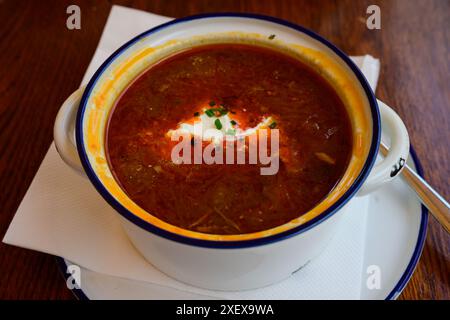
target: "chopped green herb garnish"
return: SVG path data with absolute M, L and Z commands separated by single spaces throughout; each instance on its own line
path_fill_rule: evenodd
M 236 130 L 234 129 L 228 129 L 225 134 L 228 135 L 235 135 L 236 134 Z
M 228 110 L 222 107 L 223 108 L 219 108 L 218 111 L 220 114 L 220 115 L 224 115 L 228 113 Z
M 222 129 L 222 124 L 220 120 L 221 119 L 216 119 L 215 122 L 214 122 L 217 129 L 220 130 Z
M 272 129 L 276 128 L 277 124 L 276 122 L 272 122 L 269 126 L 270 129 Z
M 269 40 L 273 40 L 276 36 L 277 35 L 273 34 L 268 37 Z
M 224 108 L 211 108 L 205 111 L 205 113 L 210 117 L 214 116 L 218 117 L 224 115 L 226 115 L 228 112 L 228 110 Z
M 213 117 L 214 115 L 214 111 L 213 109 L 209 109 L 205 111 L 205 114 L 209 117 Z
M 201 114 L 199 112 L 195 112 L 194 115 L 196 117 L 197 117 Z
M 230 121 L 230 122 L 233 126 L 237 124 L 237 122 L 233 120 Z
M 216 102 L 214 101 L 210 101 L 209 104 L 211 107 L 216 105 Z

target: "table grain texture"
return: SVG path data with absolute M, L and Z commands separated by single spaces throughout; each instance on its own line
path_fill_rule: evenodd
M 330 40 L 349 55 L 370 54 L 381 59 L 381 71 L 377 96 L 395 109 L 404 121 L 409 131 L 412 143 L 422 163 L 426 179 L 446 198 L 450 198 L 449 178 L 450 174 L 450 89 L 450 0 L 410 0 L 365 1 L 343 0 L 304 1 L 262 0 L 236 1 L 181 0 L 119 1 L 50 1 L 0 0 L 0 236 L 3 237 L 15 213 L 51 143 L 53 123 L 60 105 L 78 86 L 96 48 L 112 4 L 119 4 L 173 17 L 210 12 L 250 12 L 276 16 L 310 28 Z M 0 243 L 0 299 L 74 299 L 59 271 L 53 256 L 10 246 Z M 421 259 L 411 280 L 399 299 L 450 299 L 450 237 L 430 215 L 427 238 Z M 66 7 L 76 3 L 81 9 L 81 30 L 67 30 L 66 25 Z M 376 3 L 381 9 L 381 30 L 366 29 L 366 7 Z

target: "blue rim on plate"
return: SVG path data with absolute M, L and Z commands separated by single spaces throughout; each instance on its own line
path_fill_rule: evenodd
M 425 242 L 427 230 L 428 220 L 428 209 L 421 203 L 421 221 L 416 245 L 411 259 L 407 266 L 406 270 L 402 275 L 397 284 L 394 288 L 384 300 L 393 300 L 397 298 L 405 287 L 412 275 L 416 267 L 422 252 Z M 423 169 L 418 157 L 412 145 L 410 145 L 410 153 L 417 172 L 419 176 L 423 177 Z
M 397 298 L 403 290 L 410 279 L 416 267 L 422 252 L 425 243 L 428 220 L 428 209 L 423 205 L 421 205 L 421 221 L 416 244 L 411 258 L 405 270 L 397 283 L 384 300 L 393 300 Z M 417 172 L 420 176 L 423 176 L 423 170 L 420 162 L 412 146 L 410 148 L 410 153 Z M 67 282 L 69 276 L 67 273 L 67 265 L 63 257 L 56 257 L 57 262 L 60 270 Z M 90 300 L 88 296 L 80 289 L 75 288 L 71 290 L 76 298 L 80 300 Z
M 126 43 L 112 54 L 97 70 L 89 82 L 83 94 L 77 115 L 76 124 L 76 139 L 79 156 L 84 169 L 88 177 L 97 190 L 110 205 L 126 219 L 145 230 L 168 239 L 185 244 L 209 248 L 236 249 L 264 245 L 279 241 L 304 232 L 331 217 L 355 195 L 366 179 L 375 162 L 378 151 L 381 132 L 380 114 L 375 96 L 364 75 L 348 56 L 327 40 L 315 33 L 305 28 L 281 19 L 267 16 L 252 14 L 222 13 L 196 15 L 174 20 L 158 26 L 142 33 Z M 116 58 L 129 47 L 143 38 L 160 30 L 173 25 L 195 20 L 213 18 L 225 18 L 234 17 L 267 21 L 281 25 L 303 33 L 322 43 L 330 49 L 344 61 L 352 70 L 363 87 L 369 101 L 373 122 L 373 135 L 371 145 L 367 159 L 360 173 L 352 185 L 333 205 L 313 219 L 303 224 L 288 230 L 266 237 L 248 240 L 224 241 L 198 239 L 176 234 L 153 225 L 130 212 L 110 194 L 97 177 L 89 162 L 88 157 L 83 146 L 82 122 L 88 99 L 94 86 L 101 75 Z

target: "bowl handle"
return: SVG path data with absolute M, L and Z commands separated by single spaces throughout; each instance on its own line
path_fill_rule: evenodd
M 62 105 L 57 115 L 55 122 L 53 131 L 55 146 L 60 156 L 68 166 L 69 166 L 82 176 L 86 176 L 84 171 L 77 151 L 75 135 L 75 125 L 77 113 L 80 101 L 85 88 L 81 87 L 70 95 Z
M 391 140 L 389 151 L 386 157 L 376 164 L 375 165 L 366 181 L 358 193 L 358 196 L 363 196 L 375 190 L 396 177 L 402 170 L 409 156 L 409 147 L 410 145 L 408 132 L 403 122 L 396 112 L 380 100 L 377 100 L 381 117 L 382 129 Z

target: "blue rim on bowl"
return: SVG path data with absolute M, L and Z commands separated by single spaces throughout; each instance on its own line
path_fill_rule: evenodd
M 376 99 L 373 92 L 363 74 L 347 55 L 328 41 L 317 34 L 305 28 L 281 19 L 262 15 L 229 13 L 196 15 L 174 20 L 158 26 L 142 33 L 126 43 L 112 54 L 98 69 L 89 82 L 83 94 L 77 115 L 76 124 L 76 135 L 77 147 L 81 162 L 88 177 L 97 190 L 109 204 L 125 218 L 143 229 L 162 237 L 185 244 L 211 248 L 217 248 L 236 249 L 263 245 L 282 240 L 306 231 L 334 215 L 341 207 L 345 205 L 360 188 L 369 174 L 375 162 L 378 151 L 381 133 L 380 116 Z M 303 33 L 322 43 L 329 48 L 343 60 L 352 70 L 362 86 L 369 101 L 373 122 L 373 133 L 371 145 L 367 159 L 360 173 L 350 188 L 332 205 L 328 209 L 309 221 L 291 229 L 269 236 L 255 239 L 231 241 L 224 241 L 197 239 L 187 237 L 162 229 L 143 220 L 132 213 L 123 206 L 110 194 L 97 177 L 89 162 L 84 146 L 82 128 L 82 121 L 90 94 L 98 79 L 108 67 L 122 52 L 141 39 L 164 28 L 194 20 L 231 17 L 261 20 L 279 24 Z

